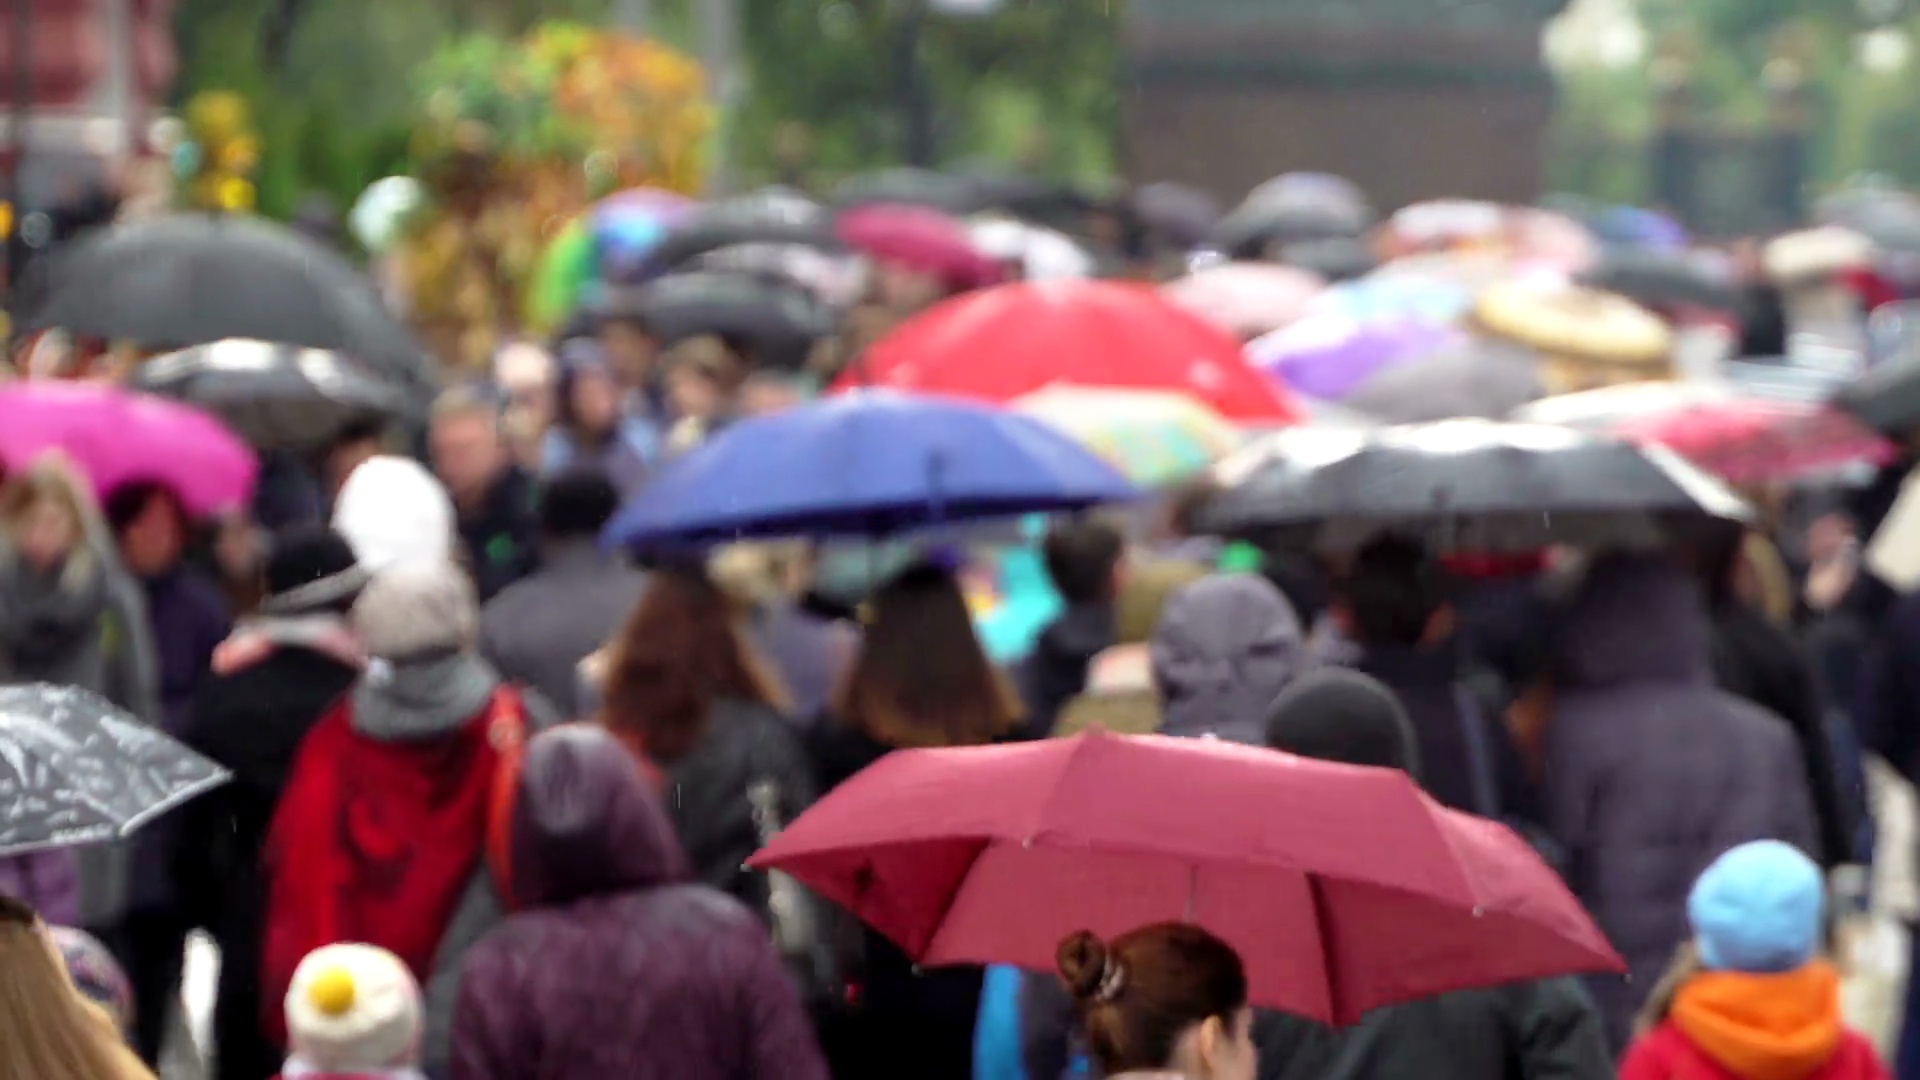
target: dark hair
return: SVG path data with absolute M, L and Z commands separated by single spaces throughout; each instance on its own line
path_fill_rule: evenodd
M 861 646 L 833 703 L 838 720 L 882 743 L 897 747 L 984 745 L 1012 730 L 1023 712 L 1015 695 L 985 654 L 977 636 L 966 603 L 952 574 L 936 565 L 924 564 L 903 571 L 875 594 Z
M 1169 492 L 1166 501 L 1166 523 L 1182 537 L 1194 536 L 1199 532 L 1201 517 L 1208 506 L 1220 492 L 1220 486 L 1208 476 L 1202 476 L 1183 483 Z
M 541 494 L 538 511 L 542 534 L 553 540 L 579 540 L 596 538 L 618 510 L 620 501 L 618 492 L 608 477 L 599 469 L 578 469 L 568 471 L 550 481 Z
M 1046 570 L 1055 588 L 1068 604 L 1089 604 L 1113 599 L 1115 588 L 1114 572 L 1126 548 L 1123 536 L 1113 525 L 1093 517 L 1078 517 L 1060 523 L 1051 528 L 1044 539 L 1043 554 Z
M 1248 1001 L 1248 982 L 1241 959 L 1229 944 L 1193 924 L 1168 923 L 1137 929 L 1106 944 L 1089 931 L 1080 931 L 1061 941 L 1056 954 L 1057 969 L 1073 1000 L 1093 1055 L 1106 1075 L 1167 1068 L 1184 1033 L 1195 1025 L 1217 1017 L 1230 1026 Z
M 785 692 L 739 627 L 734 607 L 699 568 L 669 565 L 652 573 L 642 598 L 613 643 L 602 702 L 604 724 L 646 759 L 664 766 L 678 762 L 699 744 L 714 703 L 727 698 L 783 710 L 788 707 Z
M 329 443 L 328 450 L 334 450 L 362 442 L 381 442 L 385 439 L 387 428 L 387 420 L 376 416 L 365 416 L 350 420 L 339 428 Z
M 129 481 L 118 485 L 111 490 L 101 504 L 102 514 L 114 536 L 119 537 L 145 513 L 156 498 L 165 499 L 172 510 L 185 523 L 186 513 L 179 497 L 169 485 L 157 480 L 144 479 Z
M 1360 646 L 1412 646 L 1420 643 L 1436 614 L 1448 603 L 1444 572 L 1419 543 L 1392 537 L 1378 539 L 1363 547 L 1336 583 L 1335 594 L 1344 605 L 1351 620 L 1350 631 Z

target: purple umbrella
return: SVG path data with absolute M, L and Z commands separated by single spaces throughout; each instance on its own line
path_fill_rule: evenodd
M 57 449 L 75 462 L 101 496 L 130 481 L 155 481 L 170 487 L 191 514 L 207 515 L 248 503 L 258 469 L 254 453 L 218 420 L 187 406 L 156 397 L 126 392 L 103 384 L 48 380 L 17 382 L 0 387 L 0 465 L 10 472 L 24 468 L 40 453 Z
M 1401 362 L 1432 353 L 1452 343 L 1458 335 L 1448 327 L 1417 321 L 1363 324 L 1343 315 L 1330 314 L 1306 318 L 1250 344 L 1247 353 L 1256 366 L 1301 394 L 1336 402 L 1344 399 L 1376 373 Z

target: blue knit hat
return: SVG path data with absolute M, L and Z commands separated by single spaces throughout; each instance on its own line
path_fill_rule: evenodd
M 1707 969 L 1759 974 L 1793 971 L 1807 964 L 1818 954 L 1826 890 L 1819 866 L 1795 848 L 1779 841 L 1759 841 L 1740 845 L 1723 854 L 1698 878 L 1688 900 L 1688 914 L 1700 960 Z

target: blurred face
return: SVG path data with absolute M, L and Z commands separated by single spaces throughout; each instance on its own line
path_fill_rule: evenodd
M 79 524 L 69 510 L 53 499 L 40 499 L 29 508 L 15 527 L 14 541 L 21 558 L 29 565 L 43 571 L 56 567 L 73 551 L 80 539 Z
M 671 372 L 668 382 L 669 404 L 675 415 L 684 418 L 709 418 L 718 414 L 723 399 L 718 385 L 710 376 L 694 367 L 683 367 Z
M 589 432 L 604 433 L 612 430 L 620 413 L 620 391 L 613 378 L 603 372 L 582 373 L 572 384 L 570 403 L 575 420 L 579 427 Z
M 494 418 L 486 415 L 461 413 L 442 417 L 435 421 L 430 434 L 430 452 L 435 473 L 456 499 L 466 502 L 483 496 L 508 463 L 505 447 Z
M 620 386 L 629 390 L 643 388 L 651 382 L 656 372 L 659 351 L 658 344 L 641 326 L 630 322 L 610 321 L 601 328 L 600 339 L 608 361 Z
M 752 380 L 743 387 L 740 397 L 741 412 L 747 415 L 764 415 L 786 410 L 800 403 L 800 393 L 792 385 L 772 380 Z
M 143 510 L 122 532 L 120 543 L 123 560 L 130 571 L 138 577 L 154 577 L 173 569 L 180 561 L 185 541 L 185 524 L 178 508 L 170 498 L 157 494 L 148 500 Z

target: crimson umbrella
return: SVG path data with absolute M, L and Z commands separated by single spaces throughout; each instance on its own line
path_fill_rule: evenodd
M 1284 390 L 1246 364 L 1238 343 L 1228 333 L 1143 285 L 1086 280 L 1006 284 L 947 300 L 910 319 L 878 342 L 840 377 L 836 390 L 870 384 L 1005 403 L 1055 384 L 1189 393 L 1232 421 L 1270 426 L 1298 422 L 1305 414 Z
M 939 211 L 918 206 L 877 204 L 849 210 L 840 215 L 836 227 L 837 236 L 848 246 L 875 259 L 939 277 L 956 288 L 970 288 L 993 283 L 1003 278 L 1000 268 L 977 245 L 963 222 Z
M 1079 737 L 1016 746 L 895 752 L 829 794 L 751 859 L 749 865 L 785 872 L 858 917 L 922 964 L 999 963 L 1050 971 L 1058 941 L 1080 928 L 1106 936 L 1173 919 L 1197 923 L 1230 942 L 1247 962 L 1252 1003 L 1330 1023 L 1351 1024 L 1370 1009 L 1456 990 L 1578 972 L 1620 972 L 1621 960 L 1553 871 L 1509 828 L 1439 807 L 1400 771 L 1337 765 L 1219 741 L 1117 736 L 1095 729 Z

